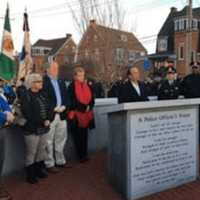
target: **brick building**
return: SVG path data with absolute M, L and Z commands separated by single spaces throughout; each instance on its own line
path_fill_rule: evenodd
M 40 39 L 32 46 L 32 54 L 35 72 L 42 73 L 45 71 L 45 63 L 54 56 L 60 67 L 61 71 L 65 71 L 66 66 L 71 64 L 74 60 L 74 56 L 76 51 L 76 45 L 73 39 L 71 34 L 67 34 L 66 37 L 48 40 Z
M 189 66 L 187 66 L 186 61 L 186 56 L 188 52 L 188 46 L 189 22 L 187 15 L 188 11 L 188 5 L 179 11 L 173 7 L 170 12 L 158 35 L 156 53 L 148 56 L 153 61 L 154 67 L 159 67 L 165 65 L 165 61 L 172 61 L 176 67 L 179 74 L 184 76 L 184 75 L 188 74 L 190 70 Z M 200 61 L 200 8 L 193 8 L 192 31 L 191 29 L 192 40 L 190 61 Z
M 97 79 L 105 80 L 110 81 L 115 80 L 121 76 L 124 70 L 128 66 L 133 64 L 138 61 L 147 54 L 147 52 L 143 45 L 140 43 L 133 33 L 123 31 L 103 26 L 97 24 L 95 20 L 91 20 L 89 25 L 79 44 L 76 59 L 79 62 L 84 62 L 87 69 L 92 76 Z

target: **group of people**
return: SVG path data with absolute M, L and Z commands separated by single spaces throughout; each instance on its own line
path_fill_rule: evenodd
M 183 78 L 180 79 L 174 67 L 170 67 L 166 68 L 165 77 L 161 78 L 155 77 L 155 80 L 149 79 L 145 81 L 141 81 L 140 72 L 138 68 L 134 66 L 128 69 L 127 75 L 127 79 L 123 81 L 121 80 L 116 82 L 112 87 L 108 93 L 108 97 L 115 97 L 119 99 L 119 103 L 132 102 L 144 101 L 155 100 L 167 100 L 171 99 L 192 98 L 200 98 L 200 63 L 196 62 L 192 62 L 190 66 L 191 68 L 191 73 Z
M 67 89 L 64 81 L 58 79 L 58 65 L 52 65 L 47 70 L 47 74 L 42 77 L 40 74 L 33 73 L 27 76 L 26 79 L 21 79 L 21 84 L 16 88 L 17 100 L 16 106 L 20 108 L 18 112 L 15 115 L 5 95 L 5 92 L 0 93 L 0 127 L 1 131 L 0 138 L 0 172 L 1 186 L 2 184 L 2 177 L 4 158 L 4 148 L 5 134 L 8 126 L 15 123 L 16 118 L 20 117 L 20 124 L 24 137 L 26 152 L 25 159 L 26 177 L 27 183 L 36 184 L 41 178 L 45 178 L 51 173 L 57 173 L 64 168 L 68 168 L 71 167 L 65 156 L 64 150 L 68 136 L 68 130 L 71 130 L 80 163 L 88 161 L 87 143 L 88 143 L 88 128 L 94 128 L 94 116 L 93 112 L 94 102 L 94 97 L 92 88 L 86 79 L 84 67 L 78 66 L 74 67 L 73 80 Z M 0 200 L 11 199 L 11 196 L 0 186 Z
M 95 97 L 91 83 L 87 80 L 84 68 L 81 65 L 74 67 L 73 80 L 67 88 L 65 82 L 58 79 L 58 65 L 54 64 L 49 66 L 46 73 L 43 77 L 39 74 L 33 73 L 29 75 L 25 78 L 21 79 L 21 84 L 16 87 L 16 94 L 12 91 L 12 87 L 5 87 L 6 85 L 1 79 L 0 84 L 0 168 L 0 200 L 7 200 L 12 198 L 3 188 L 2 173 L 4 160 L 5 142 L 5 135 L 7 127 L 16 122 L 16 118 L 21 118 L 18 121 L 23 130 L 26 149 L 25 163 L 26 167 L 26 179 L 28 183 L 35 184 L 42 178 L 46 178 L 51 173 L 57 173 L 64 168 L 71 167 L 65 156 L 64 150 L 68 136 L 68 130 L 72 131 L 72 135 L 79 159 L 80 163 L 88 161 L 88 129 L 95 128 L 94 115 L 93 110 Z M 177 79 L 176 71 L 173 67 L 169 67 L 166 72 L 166 76 L 163 81 L 149 82 L 142 82 L 140 79 L 140 73 L 138 68 L 133 66 L 127 70 L 127 80 L 118 82 L 111 89 L 108 94 L 109 97 L 118 97 L 119 103 L 132 102 L 138 102 L 151 100 L 148 96 L 157 96 L 158 100 L 162 100 L 184 98 L 196 98 L 200 97 L 200 63 L 191 63 L 192 73 L 181 80 Z M 14 106 L 9 106 L 15 102 L 16 107 L 15 112 L 12 110 Z M 17 102 L 15 100 L 17 95 Z

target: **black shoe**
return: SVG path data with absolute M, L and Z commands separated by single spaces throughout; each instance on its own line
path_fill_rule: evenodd
M 89 161 L 90 159 L 87 157 L 83 158 L 81 158 L 80 161 L 80 163 L 84 163 Z
M 27 182 L 31 184 L 35 184 L 38 183 L 38 179 L 37 178 L 35 168 L 35 164 L 33 164 L 26 167 L 26 178 Z
M 43 179 L 48 177 L 48 174 L 44 161 L 39 162 L 35 163 L 36 176 L 39 178 Z
M 72 165 L 68 163 L 60 165 L 56 165 L 56 167 L 61 168 L 72 168 Z

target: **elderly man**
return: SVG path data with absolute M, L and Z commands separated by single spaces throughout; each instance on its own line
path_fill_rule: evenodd
M 14 119 L 14 115 L 13 115 L 9 106 L 6 100 L 1 96 L 0 97 L 0 132 L 0 200 L 10 200 L 12 199 L 10 195 L 8 193 L 3 187 L 2 175 L 3 169 L 4 160 L 5 152 L 5 141 L 4 136 L 6 132 L 6 128 L 5 126 L 10 124 L 13 123 Z
M 66 162 L 65 156 L 64 153 L 64 149 L 67 138 L 67 129 L 66 116 L 66 112 L 69 106 L 68 100 L 67 89 L 64 82 L 60 80 L 58 80 L 58 74 L 59 70 L 58 68 L 58 64 L 57 64 L 54 59 L 53 61 L 50 65 L 50 66 L 47 70 L 47 75 L 44 76 L 44 84 L 43 88 L 46 93 L 51 105 L 51 109 L 50 114 L 51 125 L 50 130 L 48 134 L 47 144 L 48 144 L 47 148 L 47 152 L 48 156 L 46 161 L 45 162 L 47 168 L 50 173 L 55 173 L 60 172 L 58 168 L 69 167 L 69 166 Z
M 129 68 L 127 73 L 128 79 L 128 81 L 121 87 L 119 97 L 119 103 L 131 102 L 135 102 L 146 101 L 148 100 L 147 95 L 147 91 L 146 91 L 144 83 L 143 84 L 140 80 L 140 73 L 137 67 L 133 67 Z

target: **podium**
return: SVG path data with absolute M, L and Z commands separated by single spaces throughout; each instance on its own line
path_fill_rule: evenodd
M 108 115 L 109 128 L 108 151 L 108 174 L 109 180 L 116 190 L 122 193 L 127 200 L 131 200 L 139 198 L 168 189 L 176 187 L 189 182 L 195 181 L 199 175 L 199 109 L 200 99 L 184 99 L 180 100 L 158 101 L 121 104 L 109 107 L 105 111 Z

